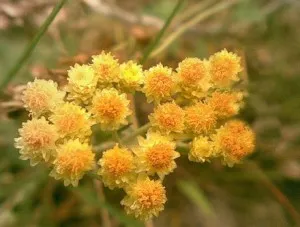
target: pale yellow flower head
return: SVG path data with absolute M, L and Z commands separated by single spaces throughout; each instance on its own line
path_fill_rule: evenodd
M 192 146 L 189 152 L 188 157 L 190 161 L 197 162 L 201 162 L 199 163 L 205 162 L 209 162 L 211 158 L 215 156 L 215 152 L 214 151 L 212 142 L 211 141 L 210 142 L 208 137 L 198 136 L 200 137 L 195 137 L 193 141 L 192 142 Z
M 95 72 L 98 78 L 98 81 L 100 85 L 108 85 L 112 83 L 113 82 L 118 82 L 120 77 L 120 66 L 117 59 L 110 53 L 105 53 L 104 50 L 101 54 L 92 56 L 92 65 L 91 65 Z
M 95 154 L 92 152 L 92 148 L 86 143 L 82 143 L 77 139 L 75 140 L 68 140 L 63 144 L 59 146 L 57 152 L 57 156 L 53 163 L 54 167 L 50 174 L 53 177 L 58 180 L 62 179 L 64 181 L 64 185 L 67 186 L 71 184 L 76 187 L 80 179 L 82 179 L 83 175 L 87 172 L 91 170 L 95 167 L 95 162 L 94 158 Z
M 187 98 L 203 97 L 205 92 L 207 92 L 210 87 L 211 87 L 210 80 L 209 69 L 207 60 L 202 60 L 198 58 L 187 58 L 180 62 L 177 69 L 177 77 L 179 85 L 184 96 Z
M 142 176 L 138 178 L 137 182 L 127 189 L 127 194 L 121 203 L 125 208 L 126 213 L 133 215 L 137 218 L 141 220 L 149 220 L 154 216 L 158 216 L 159 213 L 164 209 L 164 205 L 167 201 L 165 188 L 160 181 L 150 180 L 147 176 Z
M 226 92 L 214 92 L 208 102 L 208 103 L 214 110 L 218 118 L 226 118 L 231 117 L 237 114 L 238 114 L 242 104 L 241 101 L 244 95 L 240 92 L 230 92 L 232 93 Z
M 243 121 L 237 120 L 231 120 L 226 123 L 221 128 L 217 130 L 217 134 L 213 136 L 214 144 L 216 151 L 222 155 L 224 159 L 224 163 L 229 166 L 233 166 L 234 164 L 238 163 L 246 156 L 250 154 L 254 151 L 255 145 L 255 137 L 254 133 Z
M 109 187 L 111 189 L 118 188 L 126 187 L 129 183 L 134 181 L 136 176 L 135 172 L 135 166 L 134 159 L 133 155 L 131 151 L 125 148 L 121 148 L 117 145 L 111 149 L 104 152 L 102 157 L 99 161 L 100 168 L 98 174 L 102 176 L 102 180 L 105 186 Z
M 125 94 L 120 94 L 116 89 L 112 88 L 110 89 L 103 89 L 102 91 L 98 91 L 94 97 L 92 101 L 92 105 L 90 110 L 97 123 L 100 123 L 102 130 L 106 130 L 110 131 L 119 129 L 123 125 L 129 124 L 126 119 L 131 113 L 129 106 L 130 101 L 127 98 Z
M 84 65 L 74 64 L 76 65 L 69 70 L 68 71 L 68 83 L 67 88 L 66 88 L 69 93 L 68 98 L 69 100 L 73 100 L 77 102 L 87 104 L 92 96 L 93 96 L 96 88 L 98 79 L 92 67 L 88 65 Z
M 144 172 L 150 175 L 156 174 L 162 179 L 166 175 L 170 174 L 176 168 L 176 164 L 174 160 L 181 155 L 175 151 L 177 145 L 172 141 L 170 137 L 163 136 L 157 133 L 152 132 L 148 132 L 146 139 L 140 137 L 138 138 L 139 146 L 133 149 L 133 150 L 137 157 L 136 156 L 137 166 L 138 164 L 137 171 L 139 173 Z
M 179 106 L 173 102 L 171 103 L 167 103 L 159 105 L 154 109 L 154 113 L 152 113 L 149 117 L 152 127 L 159 130 L 160 132 L 164 134 L 177 133 L 182 133 L 184 129 L 185 113 L 183 109 Z
M 141 89 L 141 86 L 144 82 L 144 76 L 142 66 L 132 61 L 128 61 L 128 62 L 121 64 L 120 69 L 120 88 L 126 91 L 136 91 Z
M 143 90 L 147 98 L 148 102 L 152 102 L 153 101 L 157 103 L 159 103 L 162 101 L 170 100 L 173 94 L 175 94 L 176 90 L 176 84 L 174 76 L 173 78 L 173 73 L 171 68 L 165 67 L 161 64 L 159 64 L 155 66 L 144 72 L 145 76 L 145 80 Z
M 210 57 L 209 61 L 210 65 L 210 73 L 212 81 L 217 87 L 226 87 L 230 86 L 235 82 L 239 80 L 238 73 L 242 71 L 241 63 L 241 59 L 235 54 L 224 49 L 224 50 L 221 51 L 216 53 Z
M 61 104 L 65 95 L 65 93 L 63 92 L 58 90 L 57 85 L 56 83 L 51 80 L 48 80 L 36 79 L 32 82 L 28 83 L 26 88 L 23 93 L 22 100 L 24 103 L 24 107 L 34 116 L 39 116 L 42 114 L 47 114 L 51 112 L 56 106 Z
M 185 111 L 185 115 L 187 130 L 195 134 L 206 134 L 210 132 L 211 130 L 215 128 L 217 121 L 216 115 L 214 110 L 210 105 L 203 103 L 199 102 L 194 105 L 187 107 Z
M 90 116 L 86 111 L 85 109 L 73 103 L 65 102 L 65 103 L 59 106 L 55 109 L 53 114 L 50 116 L 50 120 L 56 127 L 59 133 L 61 138 L 79 138 L 83 140 L 84 140 L 90 136 L 92 132 L 91 130 L 92 122 L 90 118 Z
M 43 117 L 39 119 L 34 118 L 22 124 L 22 128 L 19 131 L 20 137 L 15 139 L 16 145 L 15 143 L 16 148 L 20 149 L 20 158 L 23 160 L 30 160 L 30 164 L 33 166 L 37 164 L 42 161 L 49 162 L 51 161 L 55 154 L 56 145 L 55 144 L 58 138 L 58 134 L 54 125 L 52 125 Z

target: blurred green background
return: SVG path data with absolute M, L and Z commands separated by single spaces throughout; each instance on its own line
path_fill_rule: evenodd
M 193 1 L 184 1 L 172 22 L 145 64 L 144 69 L 159 62 L 173 67 L 185 57 L 194 56 L 204 58 L 223 48 L 239 53 L 243 59 L 249 94 L 246 104 L 239 117 L 249 123 L 255 131 L 257 136 L 256 152 L 241 165 L 231 168 L 224 167 L 217 162 L 206 164 L 190 163 L 184 155 L 178 160 L 178 168 L 165 181 L 168 200 L 165 210 L 153 223 L 155 227 L 199 227 L 240 227 L 265 227 L 300 226 L 300 120 L 300 0 L 213 0 Z M 40 226 L 47 227 L 108 226 L 101 220 L 101 213 L 108 212 L 114 226 L 143 226 L 143 224 L 132 219 L 124 214 L 119 202 L 123 195 L 121 191 L 110 191 L 105 188 L 105 202 L 97 196 L 97 189 L 89 176 L 85 177 L 78 188 L 66 187 L 48 176 L 49 170 L 42 166 L 30 167 L 29 162 L 18 160 L 18 152 L 13 145 L 18 129 L 27 116 L 20 101 L 20 94 L 25 83 L 34 77 L 52 79 L 62 84 L 66 81 L 66 69 L 76 62 L 82 63 L 88 61 L 90 56 L 103 50 L 109 50 L 116 54 L 121 61 L 140 58 L 151 41 L 160 30 L 177 2 L 173 0 L 83 0 L 67 2 L 19 72 L 0 93 L 0 227 L 20 226 L 29 227 Z M 54 0 L 0 0 L 0 84 L 6 76 L 58 1 Z M 141 125 L 145 122 L 150 108 L 141 97 L 136 97 L 138 105 L 137 114 Z

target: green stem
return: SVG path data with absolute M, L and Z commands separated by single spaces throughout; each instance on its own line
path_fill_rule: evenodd
M 179 10 L 184 1 L 182 0 L 178 0 L 178 1 L 173 10 L 167 19 L 163 27 L 159 32 L 155 38 L 150 44 L 145 51 L 142 60 L 140 61 L 142 65 L 143 64 L 144 64 L 150 55 L 153 50 L 157 45 L 164 34 L 166 30 L 169 26 L 171 22 Z
M 113 137 L 116 142 L 120 145 L 122 145 L 122 141 L 120 137 L 119 136 L 118 132 L 116 131 L 115 130 L 112 134 Z
M 144 125 L 133 132 L 127 136 L 126 136 L 121 140 L 124 142 L 128 142 L 133 139 L 137 136 L 140 135 L 145 134 L 150 127 L 150 123 L 148 123 Z
M 55 18 L 56 16 L 63 6 L 67 1 L 68 0 L 60 0 L 56 5 L 52 11 L 43 24 L 38 31 L 38 32 L 34 37 L 30 44 L 26 47 L 23 53 L 20 57 L 17 62 L 11 70 L 9 71 L 0 85 L 0 89 L 2 89 L 7 86 L 9 82 L 13 79 L 22 67 L 33 51 L 37 45 L 39 41 Z

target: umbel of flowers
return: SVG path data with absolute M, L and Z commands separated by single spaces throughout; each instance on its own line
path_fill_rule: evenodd
M 235 88 L 242 70 L 240 59 L 237 55 L 226 50 L 222 50 L 209 57 L 209 59 L 187 58 L 180 62 L 177 68 L 173 69 L 159 64 L 143 71 L 142 66 L 132 61 L 121 63 L 111 54 L 103 52 L 99 55 L 93 56 L 90 64 L 81 65 L 76 64 L 68 70 L 68 82 L 66 86 L 60 89 L 55 82 L 37 79 L 28 83 L 22 97 L 25 107 L 29 113 L 29 120 L 23 124 L 19 131 L 20 136 L 16 140 L 16 146 L 20 151 L 20 159 L 29 160 L 32 166 L 42 162 L 51 169 L 50 175 L 56 179 L 63 181 L 65 185 L 77 186 L 81 178 L 90 171 L 97 173 L 102 180 L 104 185 L 111 189 L 120 188 L 127 194 L 121 202 L 127 213 L 144 220 L 157 216 L 163 209 L 167 199 L 163 179 L 176 168 L 176 159 L 181 155 L 176 150 L 177 144 L 185 144 L 189 148 L 188 157 L 190 161 L 202 163 L 218 158 L 226 165 L 232 166 L 254 151 L 255 139 L 254 134 L 244 121 L 231 119 L 239 113 L 246 92 Z M 149 102 L 153 102 L 155 106 L 149 117 L 150 126 L 145 137 L 139 136 L 136 144 L 128 148 L 121 143 L 117 143 L 109 149 L 102 152 L 100 160 L 96 160 L 95 151 L 91 145 L 92 125 L 99 125 L 101 130 L 116 133 L 121 128 L 128 124 L 132 111 L 128 94 L 134 94 L 135 91 L 143 92 Z

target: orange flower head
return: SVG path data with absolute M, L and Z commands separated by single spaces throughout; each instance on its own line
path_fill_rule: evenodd
M 110 89 L 104 89 L 101 91 L 97 92 L 92 101 L 91 112 L 95 119 L 100 125 L 102 129 L 110 131 L 119 129 L 123 125 L 129 124 L 126 119 L 131 113 L 129 107 L 129 103 L 130 103 L 125 94 L 120 94 L 116 89 L 112 88 Z
M 149 117 L 152 126 L 157 129 L 164 134 L 175 133 L 182 133 L 184 129 L 184 119 L 185 113 L 183 109 L 181 107 L 174 103 L 164 103 L 166 104 L 159 105 L 155 108 L 154 113 L 152 113 Z
M 172 69 L 167 67 L 165 67 L 161 64 L 157 64 L 159 65 L 153 67 L 146 71 L 145 72 L 145 79 L 143 91 L 145 94 L 149 102 L 155 101 L 156 103 L 160 103 L 160 102 L 165 100 L 169 100 L 171 97 L 176 91 L 176 84 L 172 74 L 173 74 Z
M 156 216 L 164 209 L 164 205 L 167 199 L 166 196 L 166 192 L 164 187 L 160 181 L 150 180 L 147 176 L 142 176 L 138 178 L 136 183 L 132 185 L 128 190 L 127 188 L 127 194 L 125 198 L 120 202 L 125 208 L 126 214 L 131 214 L 138 218 L 142 220 L 148 220 L 154 216 Z
M 51 159 L 55 156 L 55 152 L 56 146 L 55 144 L 58 138 L 58 134 L 55 126 L 51 124 L 43 117 L 39 119 L 34 118 L 24 123 L 23 124 L 21 129 L 19 129 L 20 137 L 15 139 L 16 143 L 16 148 L 20 148 L 20 158 L 24 160 L 30 160 L 31 165 L 35 165 L 42 161 L 51 162 Z
M 224 126 L 218 129 L 217 133 L 214 137 L 215 149 L 220 153 L 221 153 L 224 158 L 224 163 L 228 165 L 228 166 L 232 166 L 233 164 L 238 163 L 246 156 L 250 154 L 254 151 L 255 143 L 255 136 L 253 132 L 243 121 L 237 120 L 232 120 L 227 122 Z
M 126 186 L 135 179 L 135 175 L 134 170 L 135 169 L 134 158 L 132 152 L 125 148 L 121 148 L 117 145 L 111 149 L 104 152 L 102 157 L 99 161 L 100 169 L 97 173 L 102 176 L 103 184 L 112 189 L 116 188 L 121 188 Z
M 210 105 L 202 103 L 198 103 L 192 106 L 187 107 L 185 111 L 185 117 L 187 129 L 191 132 L 195 134 L 206 134 L 215 128 L 217 121 L 216 115 L 214 110 Z
M 92 151 L 91 147 L 87 143 L 82 143 L 78 139 L 74 140 L 68 140 L 58 148 L 56 160 L 53 163 L 54 167 L 50 174 L 53 177 L 58 180 L 62 179 L 64 181 L 64 185 L 67 186 L 71 184 L 75 187 L 77 186 L 79 181 L 83 176 L 86 172 L 92 170 L 95 166 L 95 162 L 94 157 L 95 155 Z
M 65 94 L 64 92 L 58 90 L 57 85 L 56 83 L 51 80 L 47 81 L 48 80 L 35 79 L 34 82 L 30 82 L 28 83 L 26 88 L 23 93 L 22 100 L 24 103 L 25 108 L 29 111 L 32 115 L 37 117 L 43 114 L 47 114 L 51 112 L 54 108 L 62 103 L 64 98 Z
M 240 60 L 241 62 L 240 57 L 239 57 L 235 54 L 231 52 L 229 52 L 225 49 L 212 55 L 209 60 L 210 64 L 210 72 L 211 78 L 214 84 L 218 87 L 226 87 L 230 86 L 235 82 L 239 80 L 238 73 L 242 71 Z

